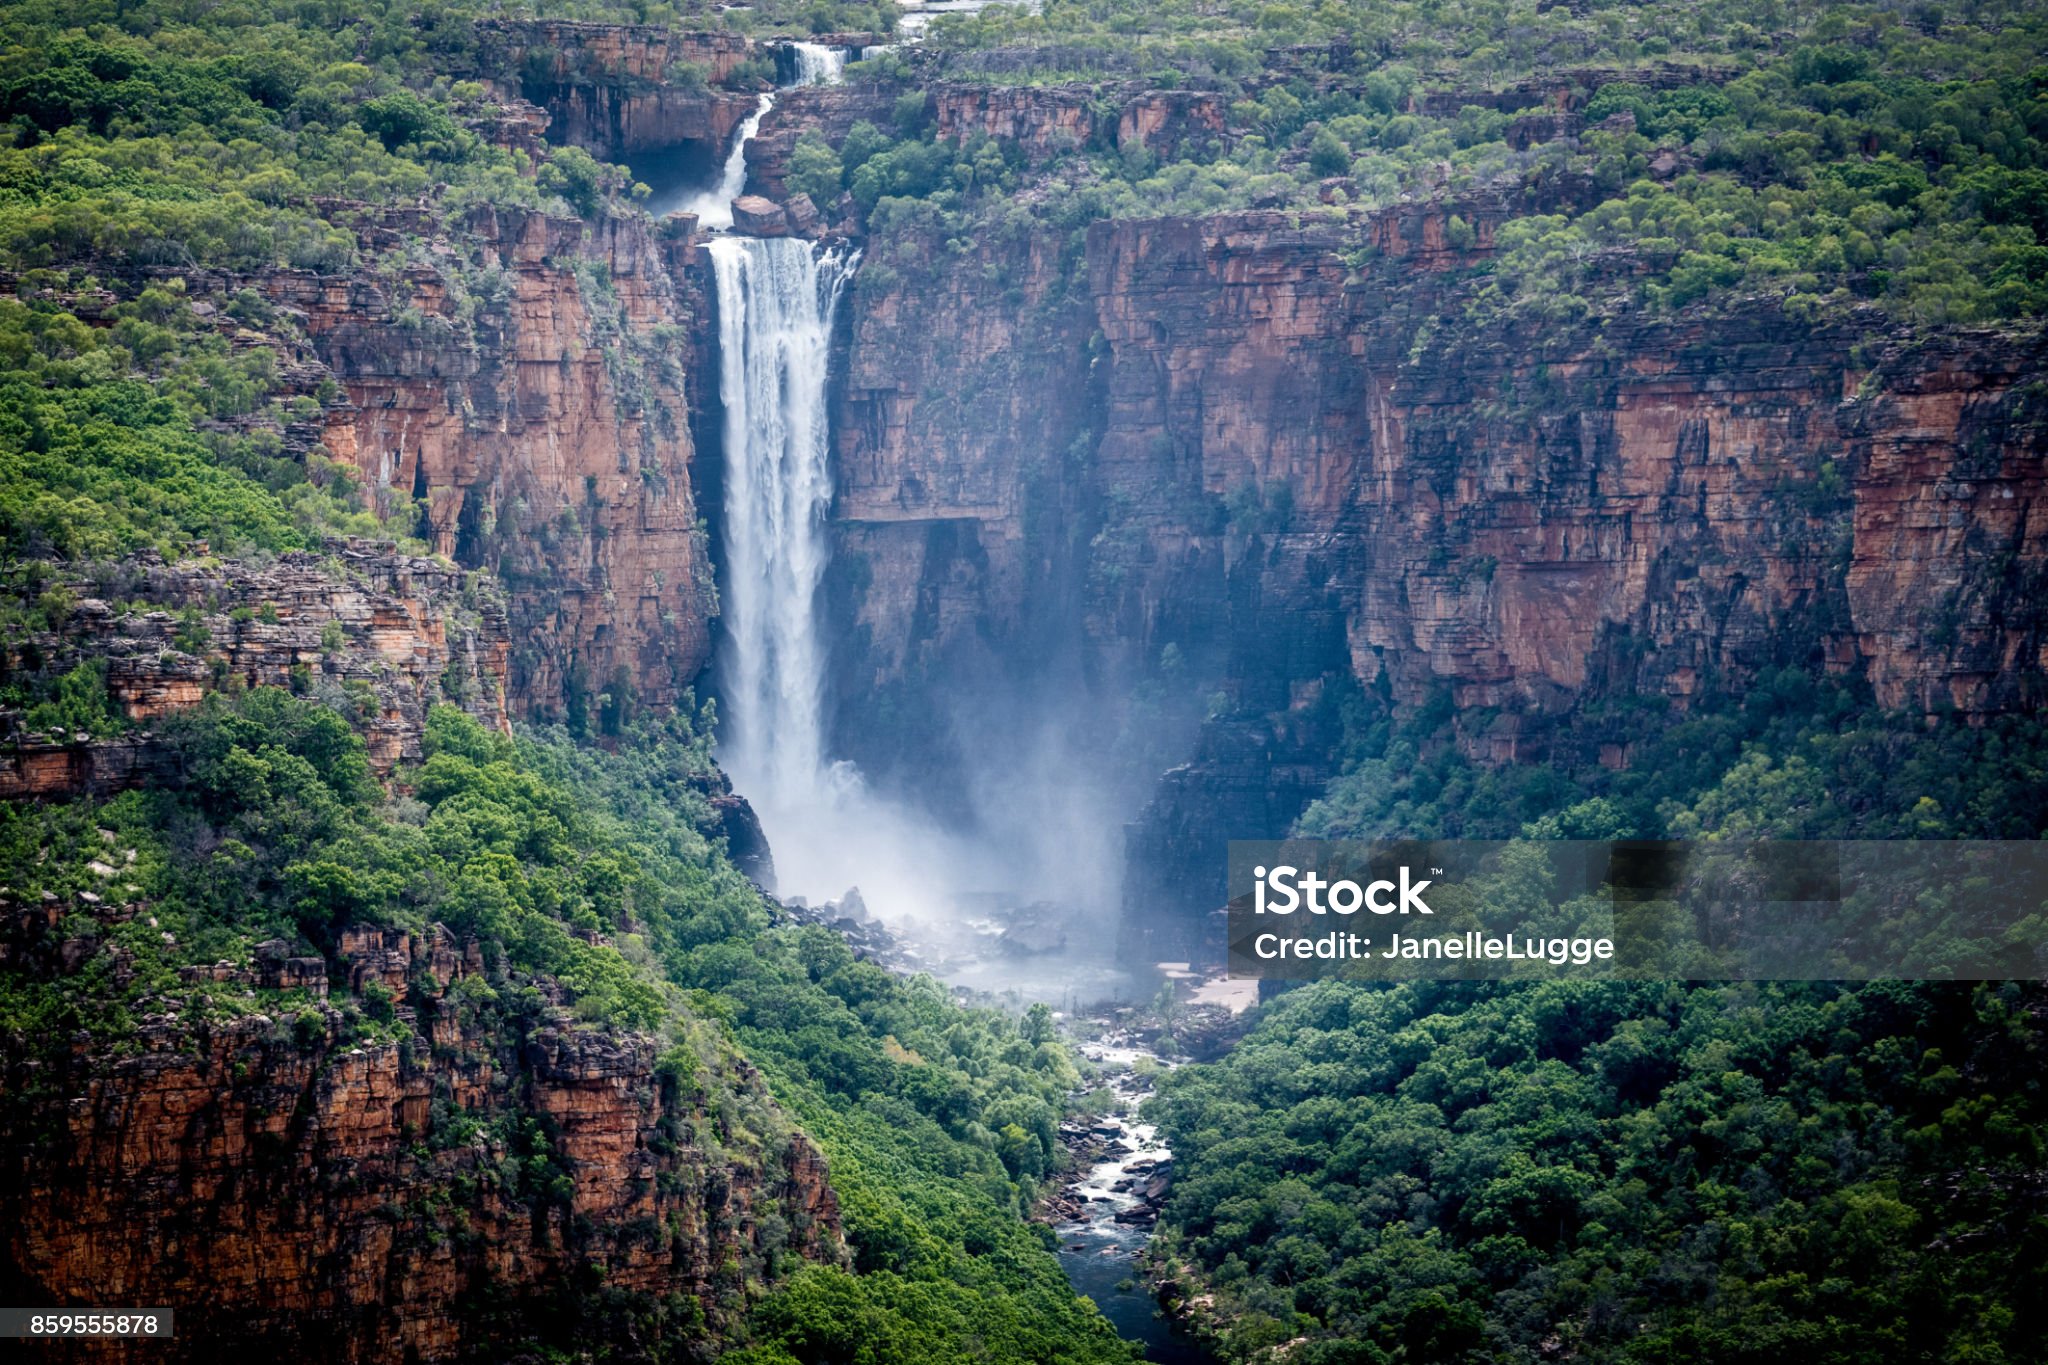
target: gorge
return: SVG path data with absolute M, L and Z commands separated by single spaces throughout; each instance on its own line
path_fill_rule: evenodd
M 1648 5 L 1197 4 L 582 6 L 566 15 L 370 3 L 344 18 L 273 0 L 197 12 L 145 0 L 106 18 L 21 9 L 0 29 L 0 902 L 0 1301 L 175 1304 L 174 1360 L 280 1348 L 313 1360 L 1116 1361 L 1133 1352 L 1074 1285 L 1161 1359 L 1155 1300 L 1235 1362 L 2023 1357 L 2038 1336 L 2044 1004 L 2037 984 L 1600 982 L 1376 991 L 1338 981 L 1215 1007 L 1226 842 L 1283 837 L 2036 839 L 2048 825 L 2048 528 L 2048 163 L 2043 20 L 2026 6 Z M 1046 1212 L 1073 1185 L 1101 1207 L 1088 1227 Z

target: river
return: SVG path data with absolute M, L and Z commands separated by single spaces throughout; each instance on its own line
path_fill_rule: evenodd
M 1093 1301 L 1126 1340 L 1140 1344 L 1154 1365 L 1205 1365 L 1211 1358 L 1190 1338 L 1172 1328 L 1138 1274 L 1136 1259 L 1150 1239 L 1152 1226 L 1146 1186 L 1167 1176 L 1173 1157 L 1154 1125 L 1137 1120 L 1137 1108 L 1152 1091 L 1151 1073 L 1168 1065 L 1132 1037 L 1112 1033 L 1103 1041 L 1074 1043 L 1074 1050 L 1101 1069 L 1106 1085 L 1123 1113 L 1104 1115 L 1088 1123 L 1088 1142 L 1069 1146 L 1101 1151 L 1066 1190 L 1065 1207 L 1080 1206 L 1082 1216 L 1063 1218 L 1054 1225 L 1060 1242 L 1059 1259 L 1075 1289 Z

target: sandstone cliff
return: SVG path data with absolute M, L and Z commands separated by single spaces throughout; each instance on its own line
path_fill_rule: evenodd
M 1357 683 L 1411 715 L 1440 697 L 1457 708 L 1449 737 L 1484 761 L 1539 757 L 1562 745 L 1625 764 L 1628 735 L 1586 720 L 1602 700 L 1643 695 L 1682 708 L 1704 692 L 1739 692 L 1759 670 L 1792 663 L 1862 680 L 1879 706 L 1978 716 L 2040 704 L 2048 665 L 2041 516 L 2048 438 L 2031 381 L 2048 362 L 2039 334 L 1954 331 L 1868 341 L 1871 325 L 1801 325 L 1760 299 L 1743 309 L 1556 329 L 1458 321 L 1507 205 L 1472 200 L 1320 217 L 1262 213 L 1095 224 L 1080 257 L 991 240 L 945 271 L 913 274 L 903 246 L 870 248 L 882 271 L 855 290 L 838 424 L 835 593 L 841 730 L 868 758 L 935 747 L 899 718 L 934 716 L 964 674 L 1028 676 L 1047 637 L 1019 624 L 1069 611 L 1097 706 L 1134 724 L 1132 681 L 1209 695 L 1207 735 L 1132 834 L 1141 856 L 1184 864 L 1222 838 L 1280 832 L 1330 773 L 1329 683 Z
M 752 41 L 736 33 L 542 19 L 480 22 L 478 72 L 489 77 L 502 95 L 517 95 L 546 109 L 552 117 L 549 133 L 558 142 L 579 146 L 612 160 L 624 160 L 640 152 L 687 143 L 721 147 L 754 106 L 753 94 L 719 88 L 756 54 Z
M 1312 223 L 1272 214 L 1098 224 L 1087 237 L 1085 298 L 1058 251 L 989 244 L 979 264 L 856 295 L 839 430 L 837 520 L 849 545 L 925 523 L 955 522 L 981 546 L 1030 545 L 1025 494 L 1074 438 L 1088 442 L 1086 482 L 1110 521 L 1131 531 L 1125 551 L 1099 540 L 1093 559 L 1119 558 L 1131 572 L 1091 598 L 1098 635 L 1156 645 L 1172 639 L 1174 613 L 1219 597 L 1247 554 L 1267 592 L 1291 583 L 1323 595 L 1342 630 L 1347 668 L 1364 683 L 1389 670 L 1397 702 L 1413 707 L 1444 686 L 1461 706 L 1540 716 L 1571 707 L 1592 688 L 1621 686 L 1681 698 L 1791 654 L 1867 676 L 1882 706 L 1983 712 L 2032 704 L 2040 690 L 2044 642 L 2022 586 L 1997 586 L 2007 563 L 2038 564 L 2041 428 L 2025 378 L 2042 364 L 2040 338 L 1975 332 L 1900 339 L 1868 361 L 1852 361 L 1850 332 L 1798 326 L 1763 304 L 1753 317 L 1625 318 L 1573 336 L 1512 327 L 1431 339 L 1422 319 L 1457 302 L 1464 269 L 1483 259 L 1495 216 L 1478 208 L 1473 249 L 1446 246 L 1443 213 L 1418 209 Z M 921 609 L 905 583 L 877 578 L 859 616 L 886 675 L 955 632 L 1010 619 L 1026 597 L 1024 575 L 991 568 L 987 611 L 953 621 Z M 1231 495 L 1285 488 L 1286 511 L 1261 515 Z M 1377 248 L 1363 272 L 1343 259 L 1361 236 Z
M 678 281 L 689 247 L 663 239 L 645 219 L 564 220 L 534 213 L 485 211 L 472 215 L 454 235 L 423 229 L 414 265 L 350 277 L 279 271 L 264 282 L 271 295 L 299 315 L 321 361 L 345 387 L 349 402 L 329 410 L 324 443 L 375 488 L 427 504 L 420 531 L 464 567 L 490 567 L 507 586 L 512 637 L 508 697 L 516 713 L 561 714 L 622 683 L 652 705 L 672 704 L 706 660 L 714 598 L 691 474 L 690 404 L 695 381 L 680 362 L 691 308 Z M 356 229 L 371 250 L 406 228 L 364 214 Z
M 477 944 L 362 926 L 344 932 L 332 959 L 290 957 L 284 943 L 258 945 L 252 962 L 193 968 L 143 1002 L 130 1047 L 98 1054 L 83 1035 L 68 1051 L 8 1061 L 0 1280 L 17 1301 L 174 1306 L 177 1338 L 151 1346 L 158 1358 L 199 1361 L 256 1338 L 308 1361 L 418 1361 L 501 1355 L 545 1334 L 599 1331 L 642 1352 L 695 1360 L 779 1254 L 842 1256 L 837 1206 L 816 1148 L 779 1118 L 750 1065 L 707 1042 L 685 1065 L 657 1064 L 654 1039 L 589 1029 L 548 1005 L 529 1013 L 496 1004 Z M 130 971 L 121 948 L 59 928 L 58 906 L 4 907 L 0 951 L 10 972 Z M 107 924 L 147 912 L 147 905 L 92 907 Z M 661 1307 L 660 1314 L 625 1313 L 619 1290 Z M 110 1346 L 67 1358 L 127 1359 L 130 1348 Z

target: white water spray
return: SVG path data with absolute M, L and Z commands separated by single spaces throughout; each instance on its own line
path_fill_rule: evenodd
M 857 883 L 880 912 L 929 919 L 944 916 L 947 895 L 971 874 L 930 821 L 868 793 L 852 764 L 830 759 L 824 740 L 823 683 L 828 661 L 818 622 L 818 592 L 828 558 L 825 519 L 832 494 L 825 385 L 834 312 L 858 261 L 857 253 L 800 240 L 722 236 L 707 244 L 716 280 L 720 346 L 720 392 L 725 411 L 725 626 L 720 761 L 757 809 L 774 851 L 779 891 L 815 898 L 834 897 Z
M 696 215 L 702 228 L 709 230 L 731 229 L 733 222 L 732 205 L 743 191 L 747 175 L 746 148 L 775 102 L 773 93 L 763 93 L 758 98 L 756 109 L 739 127 L 734 143 L 723 164 L 718 181 L 708 189 L 685 200 L 678 211 Z
M 829 556 L 826 520 L 832 494 L 826 374 L 835 312 L 858 264 L 858 252 L 796 239 L 717 235 L 706 243 L 716 285 L 724 430 L 724 570 L 720 761 L 756 809 L 773 850 L 779 892 L 823 901 L 858 885 L 866 902 L 887 920 L 961 928 L 969 904 L 1015 888 L 1014 903 L 1043 900 L 1090 911 L 1093 932 L 1112 932 L 1118 825 L 1080 777 L 1064 737 L 1048 729 L 1023 760 L 1012 759 L 980 780 L 953 828 L 933 815 L 869 790 L 852 764 L 832 759 L 826 740 L 824 681 L 830 671 L 818 599 Z M 1014 714 L 1001 723 L 1035 729 L 1036 724 Z M 743 141 L 733 153 L 743 179 Z
M 1094 808 L 1054 741 L 1036 747 L 1046 758 L 1044 771 L 1016 765 L 992 804 L 1004 823 L 980 832 L 944 828 L 932 815 L 868 790 L 852 763 L 833 760 L 825 739 L 824 680 L 830 670 L 818 599 L 830 552 L 826 520 L 832 494 L 827 398 L 828 359 L 835 312 L 858 263 L 857 252 L 796 239 L 723 235 L 706 244 L 716 283 L 724 428 L 724 567 L 720 761 L 754 806 L 772 845 L 778 892 L 823 902 L 858 884 L 872 910 L 898 926 L 913 922 L 972 937 L 970 904 L 1008 887 L 1094 909 L 1114 895 L 1115 881 L 1101 874 L 1114 858 L 1115 824 Z

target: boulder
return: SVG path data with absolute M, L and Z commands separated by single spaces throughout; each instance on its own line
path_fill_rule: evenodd
M 791 196 L 783 207 L 790 232 L 795 235 L 808 237 L 816 235 L 822 231 L 822 218 L 808 194 L 798 193 Z
M 765 237 L 789 236 L 789 226 L 786 215 L 782 207 L 760 196 L 742 195 L 732 204 L 733 226 L 736 231 L 750 235 Z

